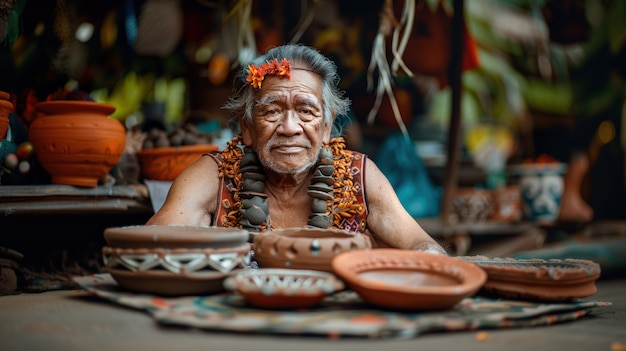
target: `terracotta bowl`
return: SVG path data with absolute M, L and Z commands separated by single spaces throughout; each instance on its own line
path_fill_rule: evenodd
M 539 259 L 490 258 L 483 256 L 462 256 L 463 260 L 474 263 L 487 272 L 488 278 L 482 289 L 487 292 L 505 297 L 529 300 L 550 301 L 550 302 L 571 300 L 591 296 L 597 292 L 595 281 L 600 277 L 601 269 L 599 264 L 590 260 L 576 259 L 553 259 L 547 260 Z
M 155 180 L 170 181 L 174 180 L 181 172 L 205 154 L 218 150 L 218 146 L 211 144 L 200 144 L 198 145 L 189 145 L 174 147 L 160 147 L 152 149 L 148 149 L 137 152 L 137 156 L 140 164 L 142 174 L 145 179 Z
M 346 281 L 348 286 L 358 294 L 367 303 L 381 307 L 404 310 L 439 310 L 451 308 L 462 300 L 475 294 L 485 282 L 487 277 L 486 272 L 476 265 L 457 258 L 429 253 L 410 250 L 392 249 L 375 249 L 369 250 L 349 252 L 340 254 L 332 261 L 332 265 L 337 275 Z
M 118 227 L 105 229 L 104 236 L 108 246 L 103 246 L 102 251 L 105 271 L 110 273 L 119 285 L 131 291 L 168 296 L 191 295 L 205 295 L 224 291 L 223 280 L 235 273 L 249 268 L 251 246 L 247 241 L 249 236 L 247 231 L 233 228 L 182 226 L 165 226 L 149 225 Z
M 308 228 L 297 228 L 283 229 L 259 233 L 253 238 L 255 258 L 260 268 L 277 268 L 304 269 L 333 272 L 332 263 L 333 258 L 338 254 L 349 251 L 371 249 L 372 245 L 369 236 L 338 229 L 324 229 Z
M 331 273 L 309 270 L 285 269 L 260 269 L 240 272 L 224 280 L 224 285 L 227 290 L 233 291 L 244 296 L 249 303 L 257 307 L 273 309 L 280 309 L 303 308 L 315 306 L 327 296 L 344 288 L 344 283 Z
M 71 100 L 42 101 L 35 106 L 39 114 L 28 127 L 28 136 L 34 147 L 36 157 L 40 164 L 51 176 L 51 183 L 87 187 L 96 187 L 98 183 L 119 161 L 125 149 L 126 133 L 124 126 L 121 122 L 109 116 L 117 109 L 114 105 L 87 101 Z

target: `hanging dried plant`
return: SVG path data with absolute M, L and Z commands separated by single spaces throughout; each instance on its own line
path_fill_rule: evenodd
M 253 59 L 257 55 L 256 42 L 252 25 L 252 0 L 238 0 L 225 17 L 223 21 L 223 30 L 225 35 L 229 35 L 231 31 L 234 31 L 235 39 L 235 47 L 231 50 L 236 53 L 238 63 L 243 66 Z M 231 26 L 229 27 L 225 25 L 230 22 Z
M 378 70 L 378 78 L 376 88 L 376 99 L 374 105 L 370 111 L 367 118 L 367 124 L 373 124 L 380 107 L 384 94 L 388 97 L 393 112 L 398 125 L 405 137 L 409 138 L 409 133 L 402 119 L 396 99 L 393 90 L 393 77 L 397 76 L 399 69 L 402 69 L 409 77 L 414 76 L 404 63 L 402 59 L 413 25 L 415 9 L 415 0 L 404 0 L 404 4 L 400 21 L 397 20 L 393 11 L 393 0 L 385 0 L 384 6 L 380 18 L 379 30 L 374 40 L 371 59 L 367 72 L 367 86 L 370 91 L 373 87 L 373 73 Z M 393 58 L 391 66 L 389 64 L 387 58 L 386 40 L 392 34 L 391 51 Z

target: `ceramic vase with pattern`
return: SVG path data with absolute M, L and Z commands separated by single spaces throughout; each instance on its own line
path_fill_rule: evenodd
M 525 217 L 528 221 L 546 223 L 551 223 L 555 221 L 558 215 L 563 191 L 563 176 L 566 170 L 566 164 L 555 163 L 553 164 L 529 165 L 525 165 L 520 172 L 520 188 L 523 212 Z

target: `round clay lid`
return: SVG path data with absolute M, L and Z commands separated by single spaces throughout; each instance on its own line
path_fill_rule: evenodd
M 243 229 L 218 227 L 200 226 L 168 225 L 140 225 L 135 226 L 114 227 L 105 229 L 104 233 L 104 237 L 108 245 L 112 247 L 135 248 L 152 248 L 157 247 L 164 248 L 204 248 L 208 247 L 219 248 L 239 246 L 248 242 L 249 232 Z
M 600 276 L 601 269 L 599 264 L 589 260 L 568 258 L 564 259 L 525 259 L 503 258 L 491 258 L 484 256 L 461 256 L 463 260 L 480 266 L 489 276 L 483 287 L 484 291 L 494 293 L 505 297 L 549 301 L 561 301 L 587 297 L 595 294 L 597 290 L 595 282 Z

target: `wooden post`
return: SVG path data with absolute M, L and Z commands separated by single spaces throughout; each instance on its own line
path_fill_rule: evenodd
M 454 12 L 452 22 L 452 37 L 450 41 L 451 48 L 448 72 L 448 76 L 451 89 L 451 113 L 449 127 L 447 146 L 447 161 L 440 215 L 440 219 L 446 224 L 450 223 L 453 210 L 452 206 L 453 199 L 457 190 L 460 164 L 461 142 L 461 116 L 462 72 L 463 46 L 464 42 L 463 38 L 464 22 L 464 0 L 453 0 L 453 6 Z

